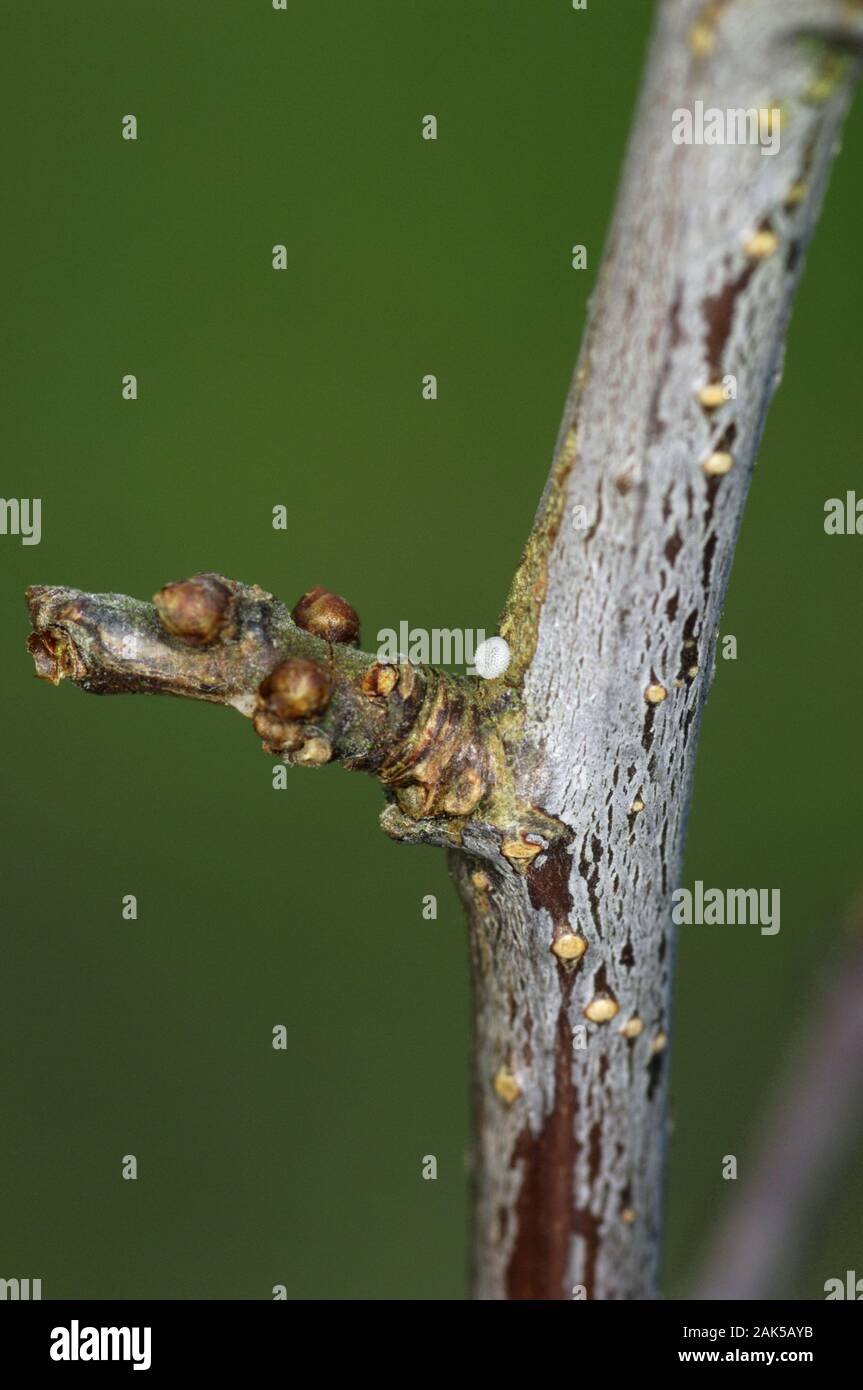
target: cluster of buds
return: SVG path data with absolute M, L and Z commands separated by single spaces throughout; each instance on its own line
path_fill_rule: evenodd
M 292 762 L 315 765 L 330 761 L 333 752 L 331 741 L 314 723 L 328 709 L 333 693 L 332 672 L 319 662 L 299 655 L 282 660 L 259 685 L 252 722 L 268 754 L 289 755 Z M 215 573 L 203 573 L 186 580 L 166 585 L 153 598 L 160 623 L 168 634 L 195 648 L 207 648 L 238 637 L 238 586 Z M 295 624 L 309 634 L 328 643 L 356 644 L 360 628 L 357 614 L 344 598 L 317 586 L 303 595 L 290 614 Z
M 313 725 L 315 720 L 326 712 L 332 698 L 333 689 L 331 673 L 315 660 L 294 656 L 283 661 L 264 679 L 258 690 L 253 726 L 263 742 L 264 751 L 271 754 L 291 754 L 291 762 L 313 766 L 329 762 L 333 751 L 330 739 Z M 316 586 L 303 595 L 292 611 L 291 616 L 296 625 L 311 635 L 330 643 L 356 643 L 360 628 L 358 615 L 343 597 Z
M 292 753 L 294 761 L 314 765 L 329 761 L 333 751 L 329 739 L 309 728 L 309 724 L 326 711 L 332 697 L 332 683 L 328 672 L 316 662 L 299 657 L 292 657 L 280 663 L 259 686 L 253 723 L 256 733 L 262 738 L 265 751 L 272 754 Z

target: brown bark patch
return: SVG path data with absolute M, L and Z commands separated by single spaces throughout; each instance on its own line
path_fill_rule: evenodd
M 513 1156 L 513 1164 L 523 1164 L 522 1182 L 516 1207 L 516 1238 L 507 1273 L 507 1297 L 511 1300 L 565 1301 L 572 1293 L 566 1286 L 572 1230 L 584 1236 L 588 1244 L 586 1264 L 592 1284 L 598 1246 L 598 1222 L 587 1213 L 573 1213 L 573 1172 L 578 1148 L 575 1136 L 577 1092 L 572 1080 L 572 1033 L 564 1003 L 558 1019 L 555 1059 L 555 1104 L 538 1136 L 526 1128 L 519 1137 Z M 588 1298 L 593 1292 L 588 1284 Z

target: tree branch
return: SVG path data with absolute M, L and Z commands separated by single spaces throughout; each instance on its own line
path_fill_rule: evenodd
M 679 881 L 699 725 L 712 672 L 721 607 L 766 409 L 779 379 L 784 334 L 804 250 L 813 229 L 857 70 L 862 10 L 826 0 L 667 1 L 661 6 L 607 247 L 545 494 L 501 623 L 523 680 L 526 736 L 543 751 L 530 787 L 534 802 L 571 829 L 571 841 L 536 862 L 524 883 L 479 879 L 461 862 L 455 871 L 471 917 L 476 1006 L 477 1205 L 476 1290 L 479 1297 L 565 1298 L 648 1299 L 658 1292 L 667 1067 L 673 954 L 670 895 Z M 709 109 L 780 107 L 781 149 L 770 157 L 755 147 L 674 144 L 673 113 L 700 100 Z
M 318 588 L 303 596 L 291 613 L 268 592 L 213 574 L 202 574 L 160 590 L 152 605 L 119 595 L 93 595 L 62 587 L 30 587 L 27 598 L 34 630 L 27 642 L 39 676 L 56 684 L 65 678 L 91 694 L 169 694 L 228 705 L 250 719 L 267 753 L 293 765 L 318 766 L 335 761 L 376 776 L 389 796 L 381 824 L 392 838 L 461 848 L 498 862 L 502 871 L 522 874 L 530 860 L 566 832 L 562 827 L 514 793 L 514 768 L 530 763 L 518 695 L 504 680 L 452 675 L 424 665 L 385 662 L 356 648 L 360 620 L 343 598 Z

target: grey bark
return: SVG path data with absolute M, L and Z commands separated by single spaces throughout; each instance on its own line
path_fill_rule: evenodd
M 824 0 L 731 0 L 706 6 L 693 0 L 667 0 L 660 8 L 605 256 L 537 527 L 550 539 L 536 645 L 523 682 L 528 739 L 541 755 L 521 777 L 521 796 L 568 827 L 567 851 L 544 856 L 522 878 L 455 855 L 452 865 L 470 917 L 476 1003 L 477 1209 L 474 1292 L 480 1298 L 563 1298 L 650 1299 L 658 1295 L 673 957 L 671 895 L 680 878 L 700 719 L 713 672 L 722 602 L 767 407 L 779 380 L 784 333 L 805 247 L 816 219 L 856 73 L 859 37 L 861 8 Z M 684 146 L 672 142 L 672 111 L 700 100 L 717 109 L 782 106 L 781 147 L 772 157 L 755 146 Z M 698 392 L 730 374 L 737 378 L 737 396 L 715 407 L 699 403 Z M 549 948 L 565 931 L 589 943 L 581 961 L 563 964 Z M 596 999 L 619 1011 L 607 1022 L 590 1022 L 583 1010 Z M 644 697 L 651 686 L 668 692 L 657 704 Z M 575 525 L 579 503 L 587 509 L 587 528 Z

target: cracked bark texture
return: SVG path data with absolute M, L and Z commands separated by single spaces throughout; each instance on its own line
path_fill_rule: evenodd
M 660 8 L 616 207 L 584 343 L 560 430 L 552 474 L 500 631 L 517 643 L 528 737 L 542 749 L 541 772 L 523 793 L 570 829 L 571 844 L 538 860 L 524 880 L 454 864 L 470 916 L 476 1004 L 477 1211 L 475 1289 L 478 1298 L 652 1299 L 658 1292 L 673 957 L 670 896 L 680 877 L 699 725 L 712 670 L 722 602 L 766 410 L 780 377 L 782 345 L 793 293 L 857 73 L 861 7 L 818 0 L 729 0 L 711 5 L 668 0 Z M 716 108 L 781 107 L 780 152 L 763 156 L 758 147 L 674 145 L 672 111 L 699 101 Z M 548 948 L 570 932 L 588 943 L 579 961 L 563 962 Z M 538 616 L 535 645 L 525 650 L 524 612 Z M 732 373 L 738 394 L 717 404 L 719 383 Z M 577 505 L 586 507 L 587 527 L 573 526 Z M 501 1066 L 509 1084 L 494 1087 Z M 781 478 L 768 480 L 781 497 Z
M 658 1291 L 672 965 L 671 894 L 679 879 L 700 717 L 710 679 L 723 597 L 767 405 L 777 384 L 787 315 L 858 69 L 863 9 L 844 0 L 663 0 L 603 264 L 543 500 L 501 621 L 513 658 L 505 675 L 484 682 L 402 662 L 388 666 L 355 648 L 359 620 L 341 597 L 314 589 L 291 612 L 262 589 L 210 574 L 165 587 L 153 604 L 38 585 L 28 592 L 37 674 L 97 693 L 164 693 L 230 704 L 251 720 L 268 753 L 307 767 L 334 761 L 378 776 L 389 799 L 381 823 L 397 839 L 446 846 L 469 919 L 475 1004 L 476 1189 L 475 1296 L 481 1299 L 652 1299 Z M 678 145 L 672 141 L 672 112 L 700 101 L 716 109 L 781 107 L 781 147 Z

